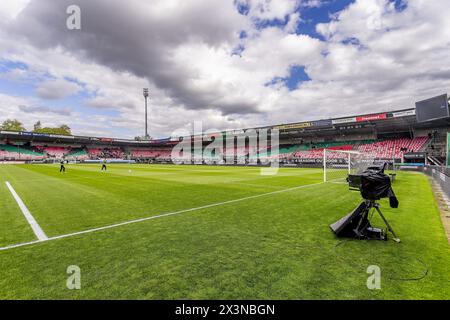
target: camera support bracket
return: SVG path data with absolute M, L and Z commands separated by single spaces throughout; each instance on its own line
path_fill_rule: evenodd
M 361 217 L 357 226 L 354 230 L 355 234 L 362 238 L 366 237 L 367 235 L 368 226 L 370 226 L 369 219 L 369 214 L 372 208 L 376 210 L 385 224 L 387 228 L 387 231 L 391 232 L 394 238 L 393 239 L 395 242 L 400 243 L 400 239 L 396 235 L 394 231 L 380 209 L 380 204 L 373 200 L 366 200 L 360 205 L 365 207 L 363 207 Z
M 369 201 L 370 203 L 368 209 L 371 210 L 369 209 L 373 207 L 378 213 L 386 225 L 388 229 L 392 234 L 394 238 L 393 239 L 395 242 L 400 243 L 401 241 L 396 235 L 394 231 L 390 225 L 387 220 L 384 216 L 380 209 L 380 204 L 373 201 Z

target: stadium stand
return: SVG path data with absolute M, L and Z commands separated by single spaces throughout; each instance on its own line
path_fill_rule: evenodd
M 100 158 L 100 157 L 102 153 L 102 149 L 96 148 L 88 148 L 87 151 L 90 158 Z
M 280 147 L 278 153 L 272 153 L 267 150 L 259 150 L 258 155 L 273 158 L 278 157 L 282 161 L 286 161 L 298 159 L 321 159 L 323 156 L 323 149 L 354 151 L 373 155 L 375 158 L 386 159 L 402 159 L 403 154 L 409 152 L 418 152 L 423 150 L 429 140 L 429 137 L 418 137 L 411 139 L 403 138 L 376 140 L 350 141 L 319 143 L 313 143 L 298 145 L 293 145 L 286 147 Z M 83 148 L 35 146 L 34 151 L 26 148 L 10 145 L 0 145 L 0 158 L 19 158 L 20 153 L 20 159 L 31 160 L 49 158 L 65 158 L 78 160 L 95 159 L 123 159 L 127 157 L 127 153 L 123 149 L 118 147 L 108 148 Z M 171 154 L 171 149 L 165 148 L 142 148 L 138 149 L 130 149 L 129 156 L 134 159 L 170 160 Z M 249 149 L 243 147 L 233 149 L 237 158 L 245 157 L 249 155 Z M 201 154 L 197 154 L 197 158 L 201 158 Z M 211 158 L 217 160 L 218 155 Z
M 293 154 L 293 158 L 304 159 L 320 159 L 323 155 L 323 149 L 325 148 L 335 150 L 356 151 L 374 156 L 375 158 L 384 159 L 402 159 L 403 154 L 409 152 L 419 152 L 426 144 L 428 140 L 428 137 L 418 137 L 411 139 L 405 138 L 391 139 L 368 142 L 366 141 L 362 141 L 348 142 L 344 144 L 315 144 L 312 149 L 298 151 Z M 334 154 L 329 157 L 339 157 L 339 154 Z
M 110 147 L 106 148 L 88 148 L 87 151 L 90 159 L 100 159 L 104 158 L 109 159 L 124 159 L 125 157 L 125 151 L 118 147 L 114 147 L 108 148 Z
M 233 146 L 234 156 L 226 154 L 226 142 L 223 146 L 223 153 L 203 154 L 200 149 L 186 159 L 187 163 L 210 161 L 221 163 L 225 159 L 228 164 L 238 164 L 254 162 L 257 156 L 287 164 L 299 165 L 316 164 L 322 160 L 324 149 L 351 151 L 356 151 L 389 161 L 416 163 L 418 160 L 438 164 L 444 163 L 446 156 L 446 138 L 450 128 L 450 118 L 417 123 L 415 109 L 404 109 L 390 112 L 316 121 L 295 123 L 274 126 L 269 128 L 278 130 L 280 134 L 277 140 L 278 148 L 259 146 L 253 150 L 246 147 Z M 61 158 L 72 160 L 98 160 L 102 159 L 133 160 L 141 162 L 171 162 L 172 149 L 180 140 L 178 136 L 164 139 L 147 141 L 77 136 L 66 136 L 37 135 L 27 132 L 10 132 L 0 131 L 0 159 L 15 160 L 53 160 Z M 340 157 L 343 153 L 333 153 L 328 157 Z M 203 141 L 203 147 L 207 146 L 211 140 Z M 191 137 L 191 142 L 195 142 L 195 137 Z M 223 134 L 229 135 L 228 131 Z
M 171 153 L 171 149 L 134 149 L 132 150 L 131 151 L 131 157 L 137 159 L 155 159 L 166 158 L 170 157 Z
M 43 147 L 42 149 L 44 153 L 45 153 L 49 156 L 55 158 L 62 158 L 71 151 L 70 150 L 70 149 L 66 147 Z
M 0 159 L 5 160 L 41 160 L 45 158 L 44 154 L 40 152 L 36 152 L 22 146 L 12 145 L 0 145 Z
M 395 158 L 397 159 L 402 158 L 403 153 L 412 152 L 419 152 L 424 146 L 428 140 L 428 137 L 417 137 L 413 139 L 402 138 L 398 139 L 393 139 L 381 141 L 374 142 L 370 144 L 360 145 L 357 151 L 374 155 L 378 158 L 389 159 Z
M 65 157 L 71 160 L 75 160 L 80 161 L 89 159 L 89 155 L 87 151 L 84 149 L 72 149 Z

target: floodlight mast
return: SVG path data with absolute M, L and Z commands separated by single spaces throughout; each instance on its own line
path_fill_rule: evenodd
M 147 140 L 149 139 L 148 128 L 148 109 L 147 100 L 149 96 L 149 90 L 148 88 L 144 88 L 143 91 L 143 95 L 145 99 L 145 139 Z

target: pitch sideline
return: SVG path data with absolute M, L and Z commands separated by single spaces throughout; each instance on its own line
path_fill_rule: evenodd
M 23 214 L 39 241 L 44 241 L 49 240 L 47 236 L 35 219 L 24 203 L 14 189 L 11 184 L 7 181 L 5 183 L 10 192 L 21 210 Z

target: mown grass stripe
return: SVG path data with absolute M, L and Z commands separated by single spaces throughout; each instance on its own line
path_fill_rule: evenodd
M 202 206 L 198 207 L 181 210 L 138 219 L 127 221 L 110 225 L 86 230 L 62 235 L 52 237 L 48 238 L 48 237 L 40 239 L 37 241 L 15 244 L 0 248 L 0 251 L 3 251 L 35 244 L 45 242 L 91 233 L 95 232 L 119 227 L 131 224 L 162 218 L 200 210 L 244 201 L 266 196 L 292 191 L 296 190 L 320 185 L 324 184 L 324 182 L 318 182 L 320 183 L 309 184 L 286 189 L 269 192 L 227 201 L 220 202 Z

